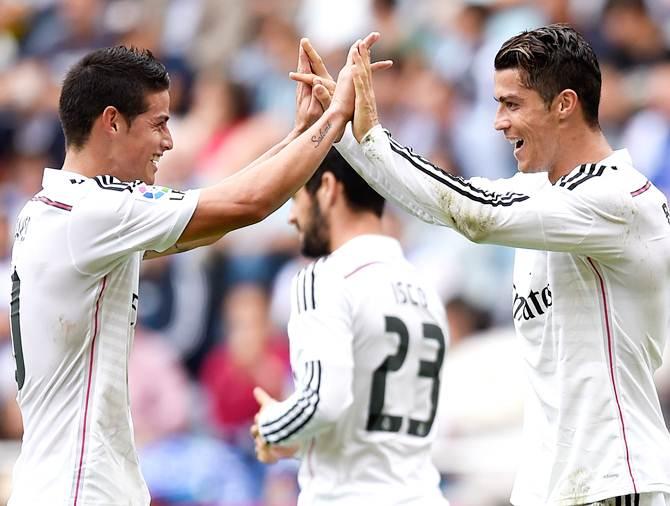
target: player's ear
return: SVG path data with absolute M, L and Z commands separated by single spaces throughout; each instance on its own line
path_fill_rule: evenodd
M 331 172 L 325 171 L 322 176 L 321 185 L 319 189 L 319 192 L 321 196 L 321 200 L 320 205 L 329 207 L 336 201 L 338 188 L 337 180 Z
M 557 96 L 555 100 L 559 119 L 563 120 L 568 118 L 576 111 L 578 103 L 579 102 L 577 93 L 571 89 L 563 89 Z
M 103 111 L 100 117 L 101 124 L 103 129 L 106 133 L 113 134 L 118 133 L 121 129 L 121 122 L 125 121 L 121 114 L 116 107 L 112 106 L 107 106 Z

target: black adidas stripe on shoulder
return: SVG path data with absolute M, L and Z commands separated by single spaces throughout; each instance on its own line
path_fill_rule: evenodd
M 616 166 L 611 166 L 592 164 L 582 164 L 577 172 L 571 176 L 567 175 L 562 177 L 558 185 L 564 187 L 568 190 L 573 190 L 585 182 L 593 178 L 602 176 L 607 169 L 618 170 Z
M 109 175 L 101 175 L 93 178 L 100 188 L 107 190 L 120 191 L 127 191 L 132 192 L 134 188 L 141 184 L 143 182 L 139 180 L 131 182 L 124 182 L 113 176 Z
M 310 310 L 316 309 L 316 295 L 315 291 L 317 272 L 324 261 L 326 257 L 321 257 L 304 268 L 295 275 L 294 287 L 296 299 L 296 308 L 298 313 Z
M 414 152 L 411 148 L 401 145 L 393 138 L 388 130 L 384 130 L 390 141 L 390 146 L 393 151 L 407 160 L 413 166 L 422 172 L 453 190 L 463 196 L 469 199 L 482 204 L 494 206 L 510 206 L 525 201 L 531 197 L 525 194 L 509 192 L 503 194 L 493 192 L 478 188 L 459 176 L 453 176 L 424 158 Z

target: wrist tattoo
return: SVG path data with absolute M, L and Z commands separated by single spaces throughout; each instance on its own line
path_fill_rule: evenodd
M 314 135 L 311 137 L 311 141 L 315 144 L 315 148 L 319 146 L 324 139 L 329 130 L 331 129 L 332 125 L 330 121 L 328 121 L 325 126 L 320 129 L 318 135 Z

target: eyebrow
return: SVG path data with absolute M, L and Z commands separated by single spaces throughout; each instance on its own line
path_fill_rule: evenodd
M 499 103 L 503 103 L 511 101 L 514 101 L 519 102 L 523 100 L 520 96 L 512 94 L 513 95 L 503 95 L 499 97 L 493 96 L 494 100 Z

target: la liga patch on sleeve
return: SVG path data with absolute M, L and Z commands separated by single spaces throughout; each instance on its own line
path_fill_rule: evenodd
M 153 186 L 142 183 L 137 188 L 137 190 L 142 197 L 149 200 L 157 200 L 167 196 L 171 200 L 182 200 L 184 197 L 184 192 L 176 190 L 163 186 Z

